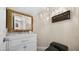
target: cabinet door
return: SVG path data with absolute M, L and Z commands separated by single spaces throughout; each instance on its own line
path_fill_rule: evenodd
M 37 49 L 37 44 L 36 37 L 30 37 L 28 42 L 24 42 L 24 50 L 29 51 L 36 51 Z
M 28 36 L 25 36 L 25 37 L 21 35 L 20 37 L 18 36 L 17 36 L 13 37 L 15 36 L 11 37 L 13 36 L 7 37 L 9 40 L 8 44 L 7 42 L 8 46 L 7 48 L 9 48 L 6 50 L 11 51 L 36 51 L 37 49 L 36 50 L 37 46 L 37 42 L 36 38 L 37 40 L 36 35 L 31 36 L 31 35 L 28 34 Z

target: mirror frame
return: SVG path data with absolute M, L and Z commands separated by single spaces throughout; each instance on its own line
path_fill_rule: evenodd
M 33 31 L 33 16 L 19 12 L 13 10 L 8 8 L 6 8 L 6 27 L 8 32 L 24 32 Z M 21 30 L 14 30 L 14 25 L 13 21 L 14 23 L 13 18 L 13 13 L 20 14 L 18 15 L 23 15 L 27 17 L 30 17 L 31 19 L 31 29 Z

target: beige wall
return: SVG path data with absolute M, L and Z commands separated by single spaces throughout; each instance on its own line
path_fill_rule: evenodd
M 51 43 L 49 42 L 53 42 L 53 41 L 61 43 L 67 45 L 69 48 L 69 50 L 79 50 L 79 8 L 67 8 L 71 10 L 71 19 L 69 20 L 64 21 L 56 23 L 50 23 L 44 24 L 44 23 L 42 20 L 44 20 L 44 19 L 41 20 L 41 21 L 39 20 L 40 25 L 39 26 L 40 28 L 38 34 L 38 46 L 41 47 L 46 47 Z

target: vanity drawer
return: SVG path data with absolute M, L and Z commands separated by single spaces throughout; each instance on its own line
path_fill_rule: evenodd
M 34 40 L 31 38 L 28 40 L 15 40 L 9 41 L 8 45 L 10 45 L 7 47 L 11 48 L 15 48 L 17 45 L 17 47 L 20 46 L 25 45 L 23 46 L 28 46 L 30 49 L 31 46 L 34 47 L 36 46 L 36 40 Z
M 32 43 L 32 41 L 26 40 L 11 40 L 13 41 L 9 41 L 8 45 L 10 46 L 8 47 L 11 47 L 19 45 L 26 43 L 27 44 Z

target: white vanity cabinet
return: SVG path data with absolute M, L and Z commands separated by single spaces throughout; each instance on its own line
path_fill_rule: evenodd
M 6 36 L 5 40 L 6 38 L 6 50 L 9 51 L 36 51 L 37 49 L 37 35 L 34 33 L 28 33 L 22 34 L 24 33 L 19 33 L 17 34 L 10 34 L 7 36 Z

